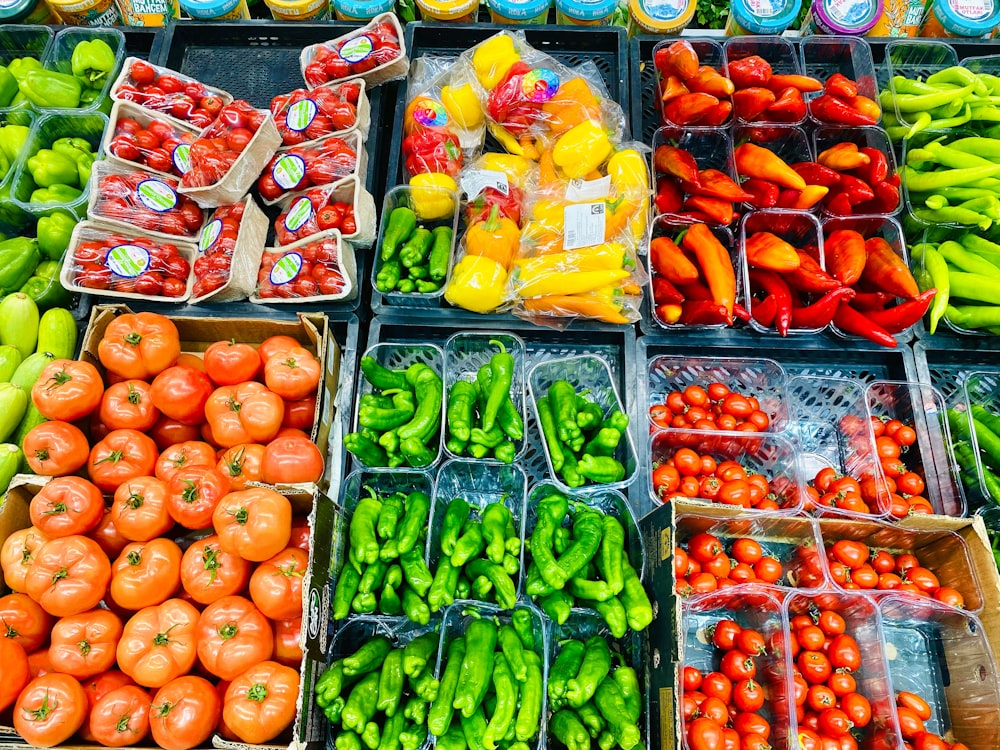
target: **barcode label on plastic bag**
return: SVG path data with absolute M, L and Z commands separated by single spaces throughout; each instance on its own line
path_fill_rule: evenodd
M 604 242 L 606 214 L 605 209 L 607 205 L 603 202 L 567 205 L 564 214 L 564 222 L 565 232 L 563 246 L 565 250 L 569 250 L 593 246 Z
M 566 191 L 566 200 L 572 202 L 602 200 L 608 198 L 610 194 L 611 182 L 610 176 L 605 176 L 594 180 L 587 181 L 580 179 L 575 179 L 571 180 Z
M 466 194 L 469 200 L 473 200 L 487 188 L 492 187 L 505 195 L 509 195 L 509 187 L 507 175 L 503 172 L 491 170 L 474 170 L 463 174 L 461 179 L 462 189 Z

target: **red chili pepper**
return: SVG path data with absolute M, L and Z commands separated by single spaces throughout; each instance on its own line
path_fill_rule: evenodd
M 743 306 L 737 303 L 738 304 L 734 304 L 733 314 L 735 318 L 744 322 L 749 322 L 750 318 L 750 314 L 748 310 Z
M 773 73 L 770 63 L 758 55 L 753 55 L 740 60 L 729 61 L 728 66 L 729 77 L 737 89 L 743 89 L 761 86 L 766 86 Z
M 734 111 L 738 117 L 747 122 L 753 122 L 760 118 L 776 100 L 775 94 L 765 87 L 751 87 L 738 90 L 733 95 L 733 105 Z
M 677 75 L 669 75 L 662 80 L 660 84 L 661 96 L 661 101 L 665 103 L 670 101 L 680 96 L 690 93 L 689 89 Z
M 735 89 L 733 82 L 728 78 L 721 75 L 714 67 L 703 65 L 698 68 L 697 74 L 689 79 L 684 80 L 692 91 L 704 93 L 723 99 L 732 95 Z
M 858 88 L 855 82 L 838 72 L 830 76 L 824 85 L 824 92 L 829 95 L 848 102 L 852 102 L 858 96 Z
M 854 209 L 845 192 L 841 191 L 833 195 L 833 197 L 828 199 L 825 205 L 826 210 L 830 213 L 837 216 L 848 216 L 854 214 Z
M 888 292 L 874 292 L 856 293 L 852 301 L 852 306 L 858 310 L 867 313 L 870 311 L 879 311 L 884 309 L 886 305 L 896 297 Z
M 700 211 L 710 217 L 710 223 L 725 225 L 732 223 L 734 216 L 732 201 L 700 195 L 691 195 L 685 200 L 684 208 L 688 210 Z
M 712 301 L 688 300 L 683 303 L 681 316 L 678 322 L 687 325 L 716 325 L 728 323 L 728 312 L 726 307 Z
M 919 289 L 913 276 L 906 264 L 883 237 L 871 237 L 864 244 L 867 257 L 861 277 L 875 287 L 907 299 L 918 297 Z
M 700 282 L 694 282 L 690 283 L 677 285 L 678 289 L 686 300 L 699 301 L 713 301 L 713 297 L 711 292 L 708 287 Z
M 897 341 L 889 332 L 871 320 L 864 314 L 854 309 L 847 302 L 841 302 L 834 315 L 833 322 L 836 326 L 846 333 L 859 336 L 878 344 L 892 348 L 897 347 Z
M 887 213 L 894 211 L 899 205 L 900 199 L 899 186 L 888 180 L 873 186 L 874 188 L 875 199 L 881 207 L 881 212 Z M 898 175 L 893 175 L 894 178 L 898 179 Z
M 725 100 L 720 100 L 718 104 L 703 115 L 698 124 L 704 126 L 720 126 L 726 123 L 733 111 L 733 106 L 731 101 Z
M 839 191 L 846 195 L 848 200 L 853 207 L 871 200 L 875 199 L 875 194 L 872 188 L 865 182 L 851 175 L 846 174 L 842 174 L 840 182 L 838 186 Z
M 777 311 L 777 303 L 774 295 L 768 295 L 763 301 L 752 304 L 752 316 L 755 321 L 765 328 L 772 328 Z
M 798 122 L 806 116 L 806 103 L 800 90 L 790 86 L 780 91 L 775 102 L 767 110 L 768 119 L 779 122 Z
M 828 94 L 823 93 L 810 102 L 811 109 L 815 117 L 824 122 L 854 126 L 875 125 L 878 121 L 867 115 L 863 114 L 847 103 Z
M 655 205 L 658 213 L 676 213 L 681 210 L 683 203 L 683 194 L 673 177 L 660 177 L 657 181 L 657 193 L 654 200 Z
M 867 318 L 890 333 L 900 333 L 913 325 L 925 315 L 938 291 L 934 288 L 930 288 L 911 300 L 902 303 L 890 309 L 878 311 L 868 311 L 864 313 Z
M 703 93 L 690 93 L 675 98 L 665 105 L 663 112 L 665 121 L 678 125 L 686 125 L 693 124 L 704 117 L 715 108 L 719 101 L 717 97 Z
M 673 176 L 679 179 L 697 184 L 699 171 L 698 165 L 691 153 L 679 148 L 666 144 L 658 147 L 654 154 L 654 167 L 656 172 Z
M 794 308 L 792 312 L 792 325 L 798 329 L 817 329 L 826 327 L 832 321 L 840 303 L 851 300 L 855 294 L 854 290 L 848 287 L 839 287 L 826 293 L 810 306 Z
M 664 48 L 658 49 L 654 56 L 654 66 L 663 76 L 675 74 L 683 78 L 691 77 L 695 75 L 699 66 L 699 60 L 696 52 L 690 42 L 683 40 L 679 40 Z
M 674 304 L 679 304 L 684 301 L 684 297 L 670 281 L 663 277 L 655 274 L 652 279 L 652 292 L 655 305 Z
M 840 182 L 841 176 L 838 172 L 813 161 L 810 162 L 800 162 L 790 165 L 792 169 L 798 173 L 808 184 L 832 187 Z
M 784 274 L 784 278 L 791 287 L 800 291 L 810 293 L 824 293 L 843 286 L 840 282 L 824 271 L 814 257 L 807 252 L 800 249 L 798 253 L 800 261 L 799 269 Z
M 772 91 L 781 91 L 786 88 L 791 87 L 795 88 L 802 92 L 816 92 L 822 90 L 822 83 L 818 80 L 808 76 L 789 74 L 777 74 L 772 75 L 767 85 Z
M 684 187 L 690 194 L 699 195 L 722 199 L 734 202 L 749 200 L 753 196 L 741 188 L 739 184 L 721 171 L 713 169 L 705 169 L 698 172 L 698 182 L 685 184 Z
M 752 196 L 744 201 L 757 208 L 768 208 L 776 206 L 780 193 L 780 188 L 772 182 L 757 178 L 751 178 L 742 182 L 740 186 L 746 192 Z
M 855 176 L 863 180 L 873 187 L 877 184 L 886 180 L 889 172 L 887 155 L 880 150 L 873 147 L 863 147 L 859 149 L 859 153 L 868 156 L 870 160 L 869 164 L 855 170 Z
M 774 325 L 780 335 L 786 336 L 791 325 L 792 305 L 792 297 L 790 288 L 781 275 L 773 272 L 754 269 L 748 273 L 752 291 L 762 290 L 767 294 L 775 298 L 776 310 Z
M 832 276 L 843 284 L 852 285 L 860 279 L 866 263 L 867 255 L 865 241 L 861 234 L 856 231 L 848 229 L 834 230 L 826 237 L 824 246 L 827 266 Z

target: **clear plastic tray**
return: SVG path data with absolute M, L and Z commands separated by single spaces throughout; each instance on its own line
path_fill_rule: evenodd
M 690 43 L 698 56 L 699 64 L 712 67 L 723 75 L 727 75 L 727 60 L 724 46 L 717 41 L 709 39 L 688 38 L 684 40 Z M 661 122 L 669 126 L 677 126 L 664 118 L 662 99 L 659 95 L 660 74 L 654 67 L 657 83 L 657 87 L 655 99 L 655 105 L 660 115 Z M 655 59 L 658 49 L 669 47 L 676 39 L 665 39 L 656 43 L 652 53 L 652 59 Z M 731 120 L 731 114 L 729 119 L 719 127 L 726 127 Z M 633 123 L 633 127 L 638 127 L 638 123 Z M 680 125 L 686 129 L 687 126 Z
M 679 634 L 681 667 L 691 666 L 706 674 L 719 670 L 722 652 L 713 645 L 710 630 L 721 620 L 733 620 L 742 627 L 759 631 L 768 647 L 766 653 L 755 657 L 757 666 L 757 678 L 763 687 L 766 695 L 764 706 L 756 712 L 771 724 L 770 746 L 776 750 L 786 750 L 796 744 L 789 741 L 789 727 L 790 669 L 786 662 L 788 651 L 788 633 L 782 614 L 781 602 L 765 590 L 730 589 L 722 592 L 712 592 L 683 601 Z M 681 735 L 684 748 L 690 748 L 681 717 Z M 683 705 L 684 689 L 681 683 L 679 690 Z
M 889 90 L 895 103 L 896 96 L 895 75 L 911 79 L 924 78 L 938 71 L 959 64 L 958 56 L 953 47 L 945 42 L 926 39 L 893 40 L 887 44 L 884 52 L 889 81 Z M 894 104 L 896 116 L 900 123 L 908 126 L 913 124 L 912 113 L 902 114 Z
M 930 704 L 932 715 L 924 724 L 928 731 L 965 744 L 973 750 L 986 750 L 1000 745 L 1000 731 L 996 719 L 1000 706 L 1000 688 L 998 684 L 996 663 L 982 624 L 975 616 L 907 597 L 889 596 L 879 602 L 889 677 L 893 695 L 903 691 L 918 693 Z M 898 747 L 902 741 L 901 737 L 894 743 Z
M 521 539 L 521 551 L 518 556 L 520 568 L 514 578 L 518 598 L 523 593 L 525 520 L 527 497 L 527 479 L 522 469 L 517 465 L 485 464 L 479 461 L 466 459 L 451 459 L 442 464 L 437 474 L 431 508 L 427 553 L 428 565 L 436 571 L 440 557 L 440 538 L 443 520 L 449 503 L 456 498 L 464 499 L 472 508 L 471 518 L 478 519 L 487 505 L 498 502 L 503 503 L 513 515 L 515 528 Z
M 12 162 L 6 174 L 0 177 L 0 226 L 19 227 L 28 221 L 30 217 L 24 210 L 16 205 L 11 194 L 11 190 L 18 167 L 27 159 L 27 142 L 25 146 Z M 37 117 L 36 113 L 26 107 L 0 110 L 0 125 L 21 125 L 31 128 L 35 122 Z
M 23 57 L 32 57 L 41 60 L 45 58 L 45 54 L 55 34 L 51 26 L 45 25 L 19 24 L 3 24 L 0 28 L 0 64 L 5 66 L 13 59 Z
M 780 510 L 767 512 L 782 514 L 798 513 L 802 506 L 799 485 L 800 478 L 795 448 L 785 435 L 769 433 L 731 432 L 713 432 L 677 429 L 668 429 L 651 433 L 649 441 L 649 470 L 671 457 L 679 448 L 689 448 L 701 455 L 712 455 L 717 461 L 736 460 L 750 473 L 760 473 L 766 477 Z M 689 498 L 688 502 L 715 505 L 714 501 L 700 498 Z M 650 482 L 650 498 L 655 506 L 661 503 Z M 750 508 L 745 512 L 756 514 L 766 512 Z
M 519 414 L 525 416 L 525 374 L 526 352 L 524 340 L 515 334 L 490 331 L 477 332 L 467 331 L 454 334 L 447 339 L 444 346 L 444 364 L 445 410 L 449 401 L 452 385 L 461 380 L 473 382 L 480 367 L 488 366 L 493 354 L 500 350 L 490 342 L 494 340 L 502 343 L 514 359 L 514 370 L 510 391 L 510 397 Z M 519 460 L 526 448 L 526 440 L 515 441 L 517 448 L 514 461 Z M 446 444 L 445 451 L 449 457 L 461 458 L 448 449 Z M 491 457 L 482 461 L 494 461 Z
M 944 530 L 935 531 L 901 528 L 880 523 L 860 524 L 845 520 L 822 519 L 819 523 L 824 546 L 829 548 L 837 541 L 843 539 L 862 542 L 873 549 L 885 549 L 893 554 L 910 553 L 916 556 L 922 566 L 932 571 L 938 578 L 942 586 L 953 588 L 959 591 L 965 601 L 965 610 L 972 613 L 980 612 L 983 605 L 983 596 L 967 545 L 957 532 Z M 866 590 L 861 593 L 874 596 L 889 595 L 890 591 Z M 844 589 L 831 578 L 834 588 Z
M 869 147 L 877 149 L 886 155 L 888 163 L 888 175 L 896 174 L 896 166 L 895 153 L 886 131 L 879 127 L 872 126 L 854 127 L 841 127 L 829 125 L 820 125 L 812 132 L 812 145 L 814 153 L 818 156 L 825 150 L 838 143 L 854 143 L 860 148 Z M 900 190 L 900 198 L 899 203 L 895 209 L 884 214 L 891 216 L 899 214 L 903 206 L 902 190 Z M 831 215 L 826 209 L 828 195 L 821 203 L 823 217 Z
M 907 468 L 923 477 L 926 485 L 924 494 L 930 502 L 936 514 L 958 517 L 966 515 L 966 504 L 961 483 L 948 458 L 952 452 L 952 441 L 946 414 L 946 406 L 943 395 L 933 386 L 916 382 L 876 381 L 868 384 L 865 391 L 871 416 L 899 420 L 914 427 L 917 435 L 917 443 L 901 457 Z
M 1000 376 L 996 372 L 982 371 L 976 371 L 969 374 L 963 388 L 965 409 L 970 421 L 970 431 L 972 427 L 972 406 L 979 406 L 995 416 L 1000 416 Z M 988 499 L 992 494 L 987 490 L 984 472 L 983 457 L 984 449 L 974 431 L 972 431 L 973 447 L 976 460 L 975 471 L 979 479 L 981 496 Z M 1000 473 L 1000 467 L 994 467 L 994 473 Z
M 732 141 L 727 130 L 710 127 L 689 127 L 665 126 L 658 129 L 654 135 L 652 143 L 653 153 L 651 164 L 654 177 L 654 195 L 656 182 L 661 177 L 677 180 L 655 169 L 655 153 L 660 145 L 671 145 L 684 150 L 691 154 L 700 170 L 714 169 L 722 172 L 736 181 L 736 172 L 732 148 Z
M 618 392 L 611 369 L 602 358 L 590 355 L 582 355 L 537 363 L 528 374 L 530 396 L 536 423 L 538 419 L 537 399 L 546 395 L 550 386 L 557 380 L 565 380 L 573 384 L 578 393 L 587 391 L 587 397 L 601 407 L 607 419 L 615 409 L 627 414 L 627 409 Z M 625 476 L 621 481 L 604 484 L 588 483 L 575 492 L 600 492 L 628 487 L 638 476 L 639 462 L 632 436 L 632 429 L 627 429 L 615 450 L 614 457 L 625 467 Z M 553 469 L 547 444 L 543 441 L 550 479 L 565 492 L 575 491 L 563 483 L 559 474 Z
M 771 421 L 771 432 L 779 432 L 783 430 L 788 420 L 784 391 L 787 375 L 781 365 L 774 360 L 763 358 L 722 358 L 667 356 L 660 355 L 650 360 L 647 367 L 647 403 L 642 405 L 651 424 L 655 424 L 649 416 L 649 408 L 663 403 L 670 391 L 681 391 L 692 384 L 706 388 L 711 382 L 721 382 L 732 390 L 746 396 L 755 396 L 761 404 L 761 410 L 768 414 Z
M 876 456 L 874 433 L 871 426 L 864 386 L 856 380 L 845 378 L 799 375 L 789 379 L 786 386 L 789 402 L 789 436 L 795 446 L 803 485 L 811 482 L 819 470 L 828 466 L 859 480 L 863 477 L 877 477 L 879 472 Z M 880 505 L 873 514 L 860 514 L 833 508 L 816 508 L 818 514 L 842 514 L 868 519 L 884 517 L 888 512 L 888 506 Z
M 755 55 L 761 57 L 771 65 L 773 73 L 791 75 L 801 74 L 799 56 L 792 42 L 780 36 L 741 36 L 727 38 L 725 46 L 726 61 L 737 61 Z M 799 125 L 804 121 L 804 117 L 798 121 L 784 124 L 789 125 Z M 743 120 L 737 117 L 735 121 L 739 124 L 745 124 Z M 738 143 L 738 137 L 733 140 Z
M 683 547 L 694 534 L 707 533 L 716 537 L 726 545 L 727 551 L 736 539 L 749 537 L 760 543 L 764 555 L 777 559 L 782 565 L 783 575 L 774 586 L 779 589 L 809 591 L 820 589 L 827 585 L 828 577 L 822 554 L 822 541 L 817 523 L 810 519 L 758 514 L 750 515 L 734 511 L 736 515 L 724 517 L 690 514 L 684 511 L 676 520 L 675 543 Z M 799 582 L 804 574 L 807 579 L 818 578 L 816 585 L 800 586 Z M 751 584 L 758 588 L 763 584 Z M 783 594 L 774 594 L 780 598 Z
M 380 343 L 368 348 L 362 356 L 371 356 L 381 365 L 390 369 L 405 369 L 411 365 L 419 362 L 427 365 L 439 375 L 443 377 L 443 351 L 439 346 L 428 344 Z M 354 418 L 354 429 L 360 430 L 358 419 L 361 396 L 377 391 L 361 374 L 358 380 L 358 387 L 355 395 Z M 437 444 L 436 458 L 427 469 L 438 464 L 441 459 L 443 452 L 446 413 L 443 395 Z M 404 468 L 372 467 L 379 468 L 379 472 L 396 472 Z M 360 466 L 366 466 L 356 455 L 353 460 Z
M 64 28 L 57 33 L 48 47 L 42 60 L 43 67 L 64 74 L 72 75 L 71 59 L 77 43 L 102 39 L 112 50 L 115 57 L 115 68 L 108 74 L 95 101 L 88 106 L 69 109 L 59 108 L 43 108 L 42 112 L 58 112 L 63 114 L 78 113 L 99 113 L 105 106 L 105 101 L 115 80 L 125 55 L 125 36 L 119 29 L 109 28 L 71 27 Z
M 866 97 L 879 104 L 878 89 L 871 47 L 865 39 L 859 37 L 810 35 L 803 37 L 798 44 L 804 74 L 824 82 L 833 74 L 840 73 L 857 84 L 859 94 Z M 820 125 L 825 122 L 812 111 L 811 101 L 819 94 L 806 94 L 810 119 Z

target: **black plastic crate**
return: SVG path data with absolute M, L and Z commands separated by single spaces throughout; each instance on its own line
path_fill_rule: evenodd
M 977 371 L 992 371 L 1000 373 L 1000 341 L 993 337 L 961 337 L 944 334 L 938 334 L 915 342 L 913 349 L 918 378 L 938 388 L 950 406 L 963 398 L 963 387 L 970 373 Z
M 517 26 L 516 31 L 523 31 L 529 44 L 569 67 L 574 67 L 588 61 L 596 64 L 611 97 L 621 105 L 627 119 L 630 111 L 629 62 L 627 35 L 621 27 L 575 27 L 540 25 Z M 441 56 L 456 57 L 468 48 L 509 27 L 495 24 L 448 24 L 416 22 L 406 25 L 405 35 L 407 52 L 411 60 L 424 56 Z M 397 127 L 393 135 L 389 156 L 386 189 L 406 183 L 401 158 L 402 129 Z M 398 125 L 403 122 L 407 96 L 407 84 L 401 82 L 392 122 Z
M 485 321 L 464 322 L 459 327 L 436 325 L 434 320 L 410 315 L 404 317 L 376 316 L 369 325 L 366 349 L 381 343 L 429 343 L 443 347 L 445 342 L 452 334 L 460 332 L 501 331 L 519 336 L 524 340 L 527 356 L 524 365 L 526 378 L 533 366 L 543 361 L 587 354 L 601 356 L 610 367 L 616 388 L 631 419 L 630 430 L 636 426 L 634 403 L 636 395 L 637 362 L 635 333 L 633 328 L 606 326 L 596 329 L 558 331 L 515 320 L 498 325 Z M 518 461 L 528 476 L 529 485 L 547 479 L 547 467 L 540 430 L 535 422 L 529 394 L 525 396 L 525 453 Z M 634 440 L 641 433 L 633 431 Z M 360 468 L 356 462 L 352 468 Z M 624 494 L 634 491 L 629 488 Z

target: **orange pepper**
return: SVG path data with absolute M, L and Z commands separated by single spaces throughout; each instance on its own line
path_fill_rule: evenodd
M 694 253 L 703 272 L 715 303 L 726 308 L 728 321 L 731 325 L 735 303 L 736 285 L 735 273 L 730 254 L 705 224 L 698 223 L 690 226 L 687 230 L 682 241 L 682 246 Z
M 818 155 L 817 162 L 821 165 L 839 172 L 852 170 L 870 164 L 871 159 L 868 155 L 860 152 L 857 144 L 850 142 L 840 142 L 825 150 Z
M 826 264 L 829 273 L 836 279 L 846 285 L 851 285 L 857 282 L 861 277 L 867 261 L 867 253 L 864 238 L 857 232 L 853 230 L 834 230 L 825 240 L 824 244 Z
M 861 278 L 875 287 L 903 298 L 912 299 L 919 295 L 919 288 L 911 272 L 901 257 L 895 252 L 890 244 L 882 237 L 871 237 L 864 244 L 867 258 Z
M 542 105 L 545 122 L 552 134 L 557 135 L 567 131 L 576 125 L 588 119 L 600 120 L 600 104 L 587 82 L 580 76 L 568 80 L 559 87 L 554 96 Z
M 650 244 L 650 259 L 653 270 L 666 278 L 673 284 L 685 284 L 697 281 L 699 277 L 698 268 L 687 258 L 679 247 L 669 237 L 659 237 L 653 239 Z
M 493 205 L 487 220 L 474 223 L 468 230 L 466 236 L 466 252 L 472 255 L 489 257 L 505 269 L 509 268 L 510 264 L 519 249 L 520 231 L 516 223 L 507 218 L 498 216 L 499 206 Z
M 766 148 L 748 142 L 740 145 L 734 151 L 737 170 L 741 176 L 766 180 L 788 188 L 802 191 L 806 186 L 806 181 L 782 159 Z
M 690 93 L 688 87 L 682 82 L 680 78 L 675 75 L 669 75 L 661 84 L 661 100 L 665 103 L 679 96 Z
M 782 273 L 795 270 L 800 266 L 800 260 L 796 248 L 771 232 L 761 231 L 754 234 L 747 239 L 744 250 L 749 267 Z
M 588 293 L 574 295 L 549 295 L 525 299 L 523 303 L 525 311 L 538 314 L 561 316 L 578 316 L 614 324 L 625 325 L 632 322 L 622 314 L 620 307 L 600 296 L 594 296 Z

